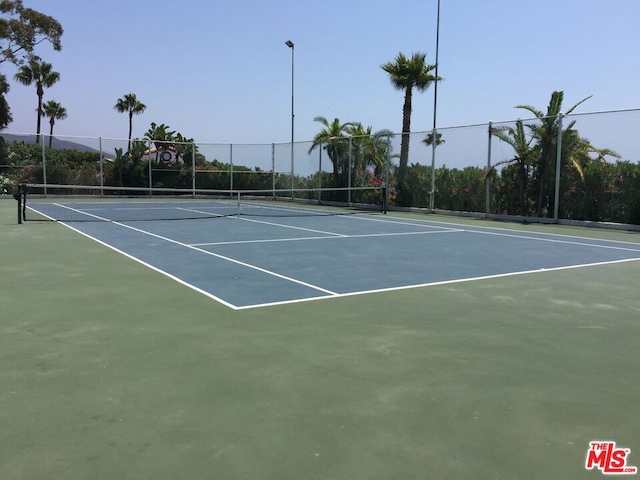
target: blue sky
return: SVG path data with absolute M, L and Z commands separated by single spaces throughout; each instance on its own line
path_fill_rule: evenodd
M 41 45 L 36 52 L 61 74 L 61 81 L 45 92 L 45 100 L 57 100 L 68 110 L 68 118 L 56 123 L 55 134 L 127 138 L 128 118 L 112 109 L 118 98 L 132 91 L 149 108 L 134 120 L 134 136 L 143 136 L 151 122 L 162 123 L 200 142 L 233 143 L 287 143 L 291 133 L 291 50 L 283 43 L 290 38 L 295 44 L 295 87 L 296 141 L 309 140 L 321 129 L 314 116 L 361 122 L 366 126 L 400 132 L 403 94 L 393 89 L 379 65 L 393 59 L 398 53 L 425 52 L 429 63 L 435 63 L 437 0 L 326 0 L 319 2 L 297 0 L 235 0 L 231 2 L 204 0 L 145 0 L 96 2 L 83 0 L 24 0 L 24 5 L 57 18 L 65 29 L 61 53 Z M 640 42 L 640 3 L 636 0 L 540 0 L 533 2 L 514 0 L 441 0 L 439 75 L 445 78 L 438 88 L 438 127 L 442 127 L 526 118 L 528 113 L 513 108 L 519 104 L 531 104 L 544 111 L 553 90 L 564 90 L 566 107 L 589 95 L 594 95 L 577 112 L 592 112 L 640 107 L 638 46 Z M 14 119 L 7 132 L 35 132 L 36 89 L 13 83 L 8 98 Z M 412 131 L 430 130 L 433 122 L 433 88 L 414 97 Z M 2 71 L 12 78 L 16 68 L 4 63 Z

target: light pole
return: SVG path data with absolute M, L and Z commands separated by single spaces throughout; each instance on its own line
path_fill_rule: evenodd
M 288 46 L 291 50 L 291 199 L 293 202 L 294 196 L 294 130 L 295 120 L 294 103 L 294 44 L 291 40 L 287 40 L 284 45 Z

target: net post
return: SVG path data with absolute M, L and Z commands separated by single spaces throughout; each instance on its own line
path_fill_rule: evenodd
M 239 220 L 241 213 L 241 193 L 238 189 L 237 194 L 237 217 Z
M 14 192 L 14 197 L 17 202 L 17 208 L 18 206 L 17 215 L 17 222 L 18 224 L 22 224 L 22 206 L 21 189 L 22 185 L 18 185 L 16 194 Z

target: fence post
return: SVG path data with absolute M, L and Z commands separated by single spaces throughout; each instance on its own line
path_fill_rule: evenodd
M 347 201 L 349 206 L 351 205 L 351 198 L 352 176 L 352 164 L 353 160 L 352 149 L 352 143 L 353 137 L 349 137 L 348 161 L 349 166 L 348 169 L 348 197 Z
M 291 152 L 291 201 L 294 201 L 294 180 L 295 182 L 294 165 L 295 161 L 294 160 L 294 154 L 293 127 L 293 119 L 292 121 L 292 131 Z M 293 104 L 293 99 L 292 102 Z M 292 117 L 293 118 L 293 114 Z
M 44 185 L 44 193 L 46 196 L 47 192 L 47 156 L 45 155 L 44 148 L 44 133 L 40 133 L 40 144 L 42 148 L 42 182 Z
M 437 130 L 434 128 L 432 131 L 432 155 L 431 170 L 432 168 L 431 177 L 431 188 L 429 194 L 430 194 L 429 203 L 429 208 L 432 212 L 435 207 L 434 203 L 435 191 L 435 167 L 437 136 Z
M 100 196 L 104 195 L 103 186 L 104 188 L 104 155 L 102 141 L 102 136 L 100 136 L 99 139 L 99 144 L 100 166 L 99 164 L 100 170 Z
M 557 221 L 559 216 L 560 185 L 560 181 L 562 161 L 562 138 L 563 116 L 562 111 L 558 115 L 558 136 L 556 158 L 556 173 L 554 203 L 554 220 Z
M 233 190 L 234 186 L 233 177 L 233 144 L 230 144 L 230 190 Z
M 151 146 L 152 142 L 150 138 L 148 141 L 148 170 L 149 192 L 150 197 L 152 194 L 152 163 Z
M 491 168 L 491 160 L 492 138 L 492 122 L 490 121 L 488 125 L 488 147 L 487 164 L 485 176 L 485 212 L 487 216 L 490 214 L 490 194 L 491 180 L 489 175 Z
M 272 143 L 272 195 L 275 199 L 276 180 L 275 161 L 275 143 Z
M 195 161 L 196 157 L 195 155 L 196 145 L 195 141 L 193 142 L 192 143 L 192 188 L 194 196 L 195 196 L 196 184 L 196 165 Z
M 318 201 L 320 204 L 321 200 L 321 191 L 320 191 L 322 184 L 322 144 L 320 145 L 319 154 L 319 158 L 318 179 Z
M 389 205 L 390 181 L 391 150 L 391 135 L 387 135 L 386 161 L 385 172 L 385 180 L 383 192 L 383 213 L 387 213 Z

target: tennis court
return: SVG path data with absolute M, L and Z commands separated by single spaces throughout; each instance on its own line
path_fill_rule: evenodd
M 178 200 L 170 197 L 153 200 L 119 198 L 113 202 L 54 195 L 29 206 L 31 213 L 62 221 L 71 228 L 234 309 L 273 305 L 281 303 L 320 299 L 529 273 L 543 270 L 573 268 L 640 259 L 640 248 L 636 243 L 588 239 L 557 234 L 515 232 L 499 227 L 475 226 L 402 218 L 335 208 L 318 208 L 287 202 L 265 201 L 241 203 L 234 199 Z
M 143 221 L 109 218 L 102 205 L 74 203 L 75 214 L 99 216 L 91 221 L 74 217 L 59 222 L 31 221 L 15 225 L 15 201 L 0 201 L 2 262 L 3 324 L 0 339 L 0 377 L 5 392 L 0 398 L 0 478 L 190 478 L 359 478 L 595 478 L 601 474 L 583 468 L 589 440 L 610 439 L 631 450 L 628 465 L 639 465 L 640 355 L 637 346 L 640 312 L 637 283 L 640 273 L 640 239 L 637 233 L 553 226 L 512 224 L 417 214 L 355 211 L 319 215 L 315 208 L 277 202 L 280 209 L 301 208 L 306 214 L 286 215 L 216 214 L 204 218 Z M 185 209 L 184 205 L 160 202 L 161 209 Z M 131 209 L 131 201 L 114 208 Z

